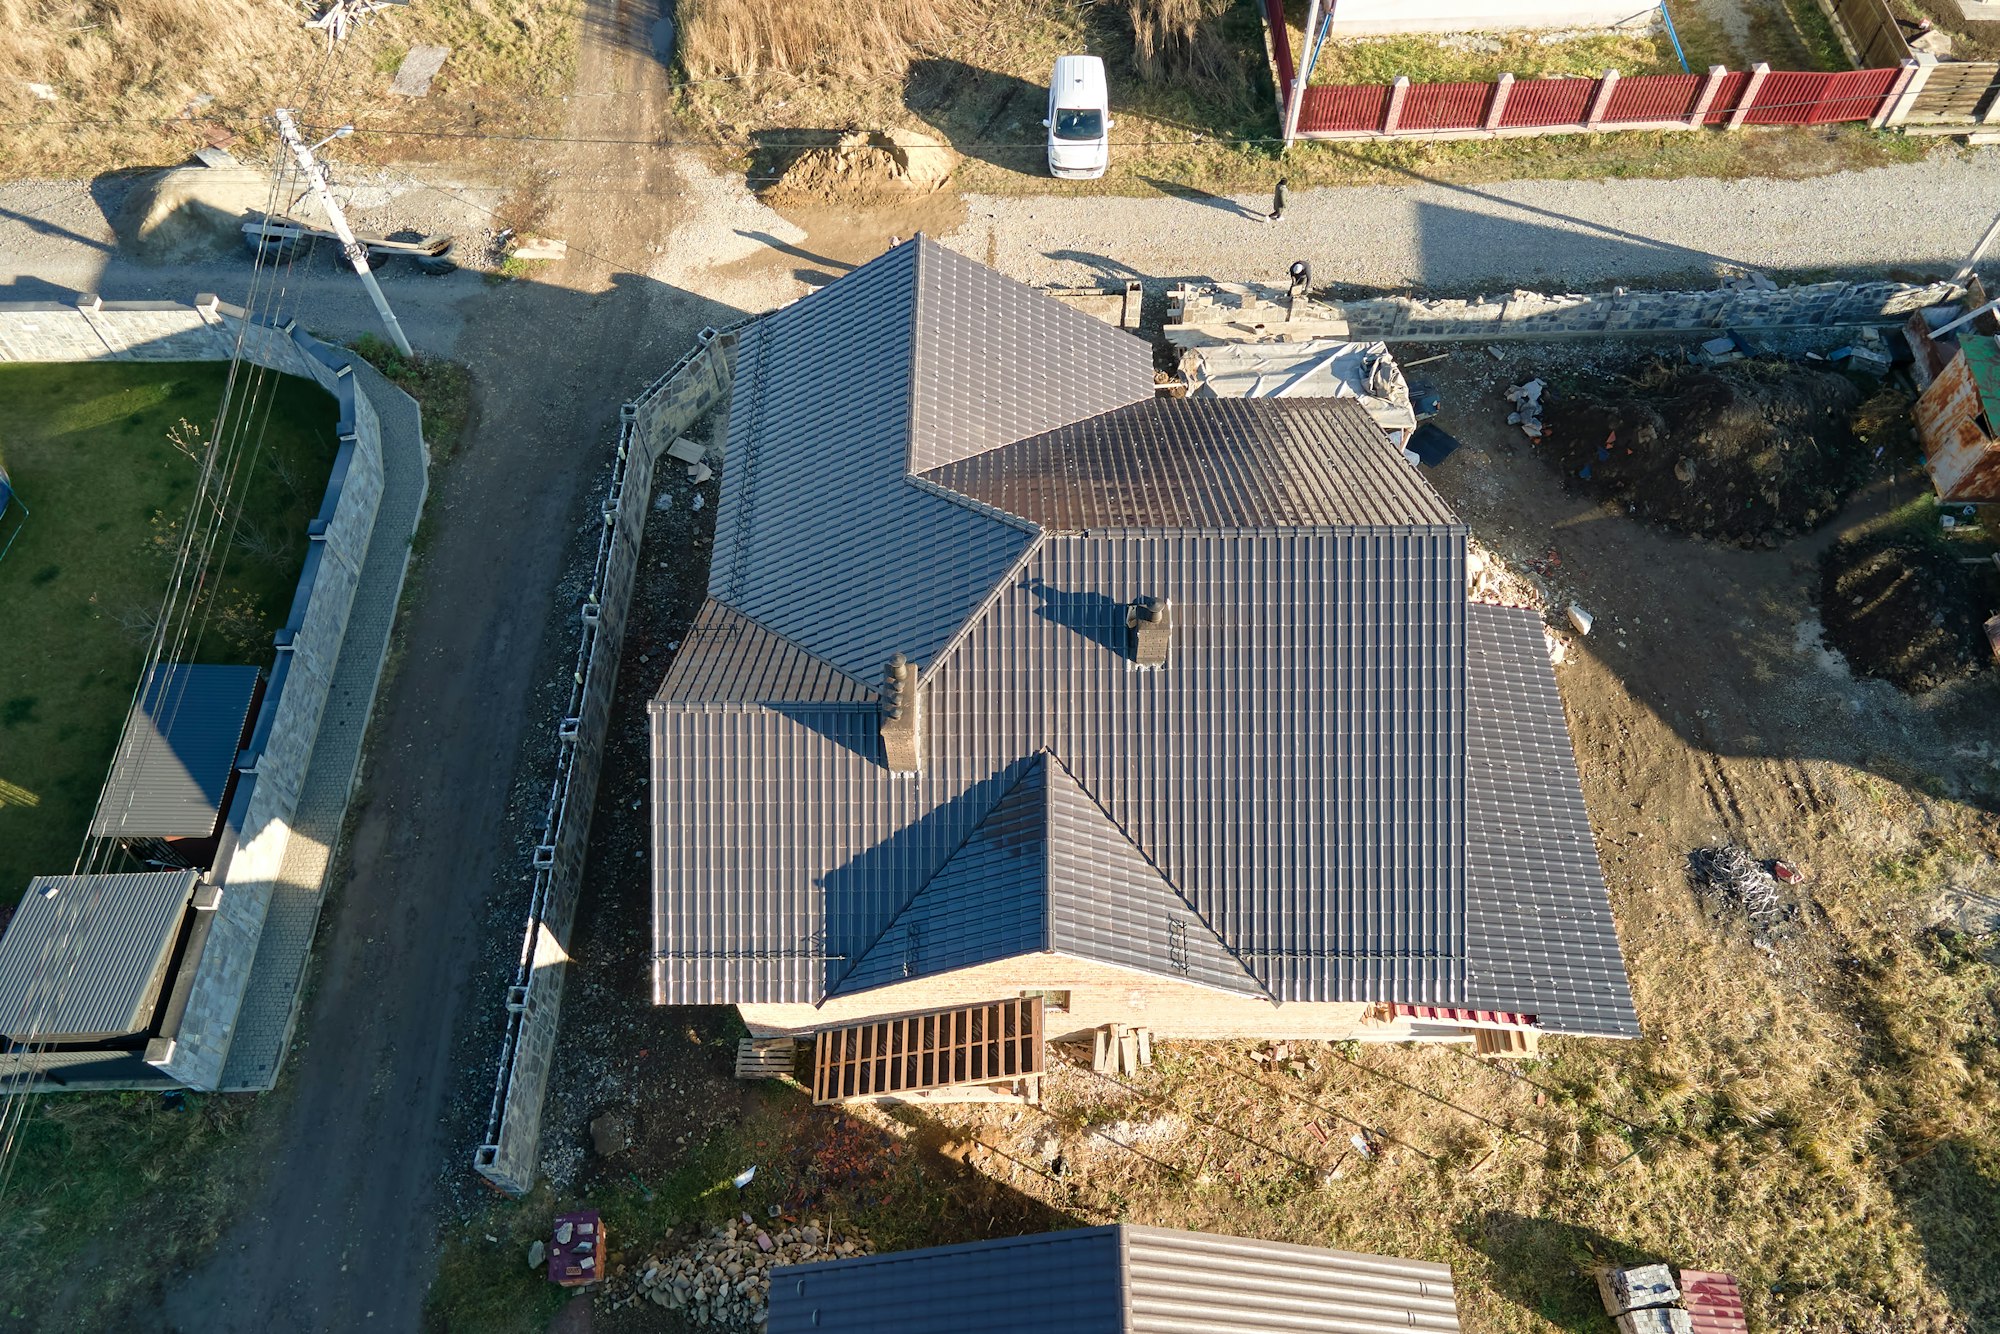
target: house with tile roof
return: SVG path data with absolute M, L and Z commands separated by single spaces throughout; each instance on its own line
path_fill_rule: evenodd
M 1536 612 L 1467 602 L 1467 529 L 1360 407 L 1334 399 L 1184 400 L 1156 395 L 1150 345 L 919 237 L 745 329 L 737 350 L 708 594 L 650 706 L 655 1002 L 736 1005 L 755 1034 L 804 1035 L 882 1023 L 892 1045 L 996 1022 L 1001 1002 L 1034 1001 L 1034 1041 L 1125 1023 L 1167 1038 L 1466 1038 L 1479 1032 L 1633 1037 L 1638 1029 L 1560 699 Z

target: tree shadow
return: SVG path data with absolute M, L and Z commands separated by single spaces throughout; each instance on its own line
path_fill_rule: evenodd
M 1548 1218 L 1525 1216 L 1502 1210 L 1490 1210 L 1459 1226 L 1460 1240 L 1489 1259 L 1492 1284 L 1516 1305 L 1561 1329 L 1593 1330 L 1607 1324 L 1593 1272 L 1597 1267 L 1657 1262 L 1664 1258 L 1587 1228 Z
M 931 125 L 963 156 L 1028 175 L 1046 175 L 1046 151 L 1041 122 L 1047 105 L 1048 87 L 1011 75 L 946 58 L 929 58 L 911 62 L 904 86 L 904 106 Z
M 1994 1263 L 1995 1238 L 2000 1238 L 2000 1151 L 1962 1139 L 1950 1139 L 1920 1152 L 1890 1177 L 1898 1202 L 1916 1229 L 1931 1276 L 1972 1330 L 2000 1329 L 2000 1270 Z

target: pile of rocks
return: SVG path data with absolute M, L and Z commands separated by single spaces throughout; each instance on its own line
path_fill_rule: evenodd
M 726 1329 L 753 1330 L 765 1323 L 771 1270 L 775 1267 L 819 1262 L 869 1254 L 873 1250 L 867 1238 L 835 1239 L 826 1228 L 811 1223 L 770 1232 L 756 1225 L 748 1214 L 740 1216 L 678 1254 L 647 1259 L 632 1268 L 605 1295 L 614 1309 L 646 1300 L 683 1313 L 696 1324 Z

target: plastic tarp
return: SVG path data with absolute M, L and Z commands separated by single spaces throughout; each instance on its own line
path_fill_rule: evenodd
M 1235 343 L 1195 348 L 1190 388 L 1193 394 L 1223 398 L 1299 397 L 1343 397 L 1357 399 L 1386 432 L 1407 432 L 1416 426 L 1408 385 L 1385 343 L 1316 339 L 1293 342 Z

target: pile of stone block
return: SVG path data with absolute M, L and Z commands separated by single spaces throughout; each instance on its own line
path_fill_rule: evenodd
M 1689 1313 L 1680 1305 L 1681 1292 L 1670 1267 L 1664 1263 L 1600 1270 L 1597 1279 L 1603 1302 L 1621 1334 L 1691 1334 L 1692 1322 Z

